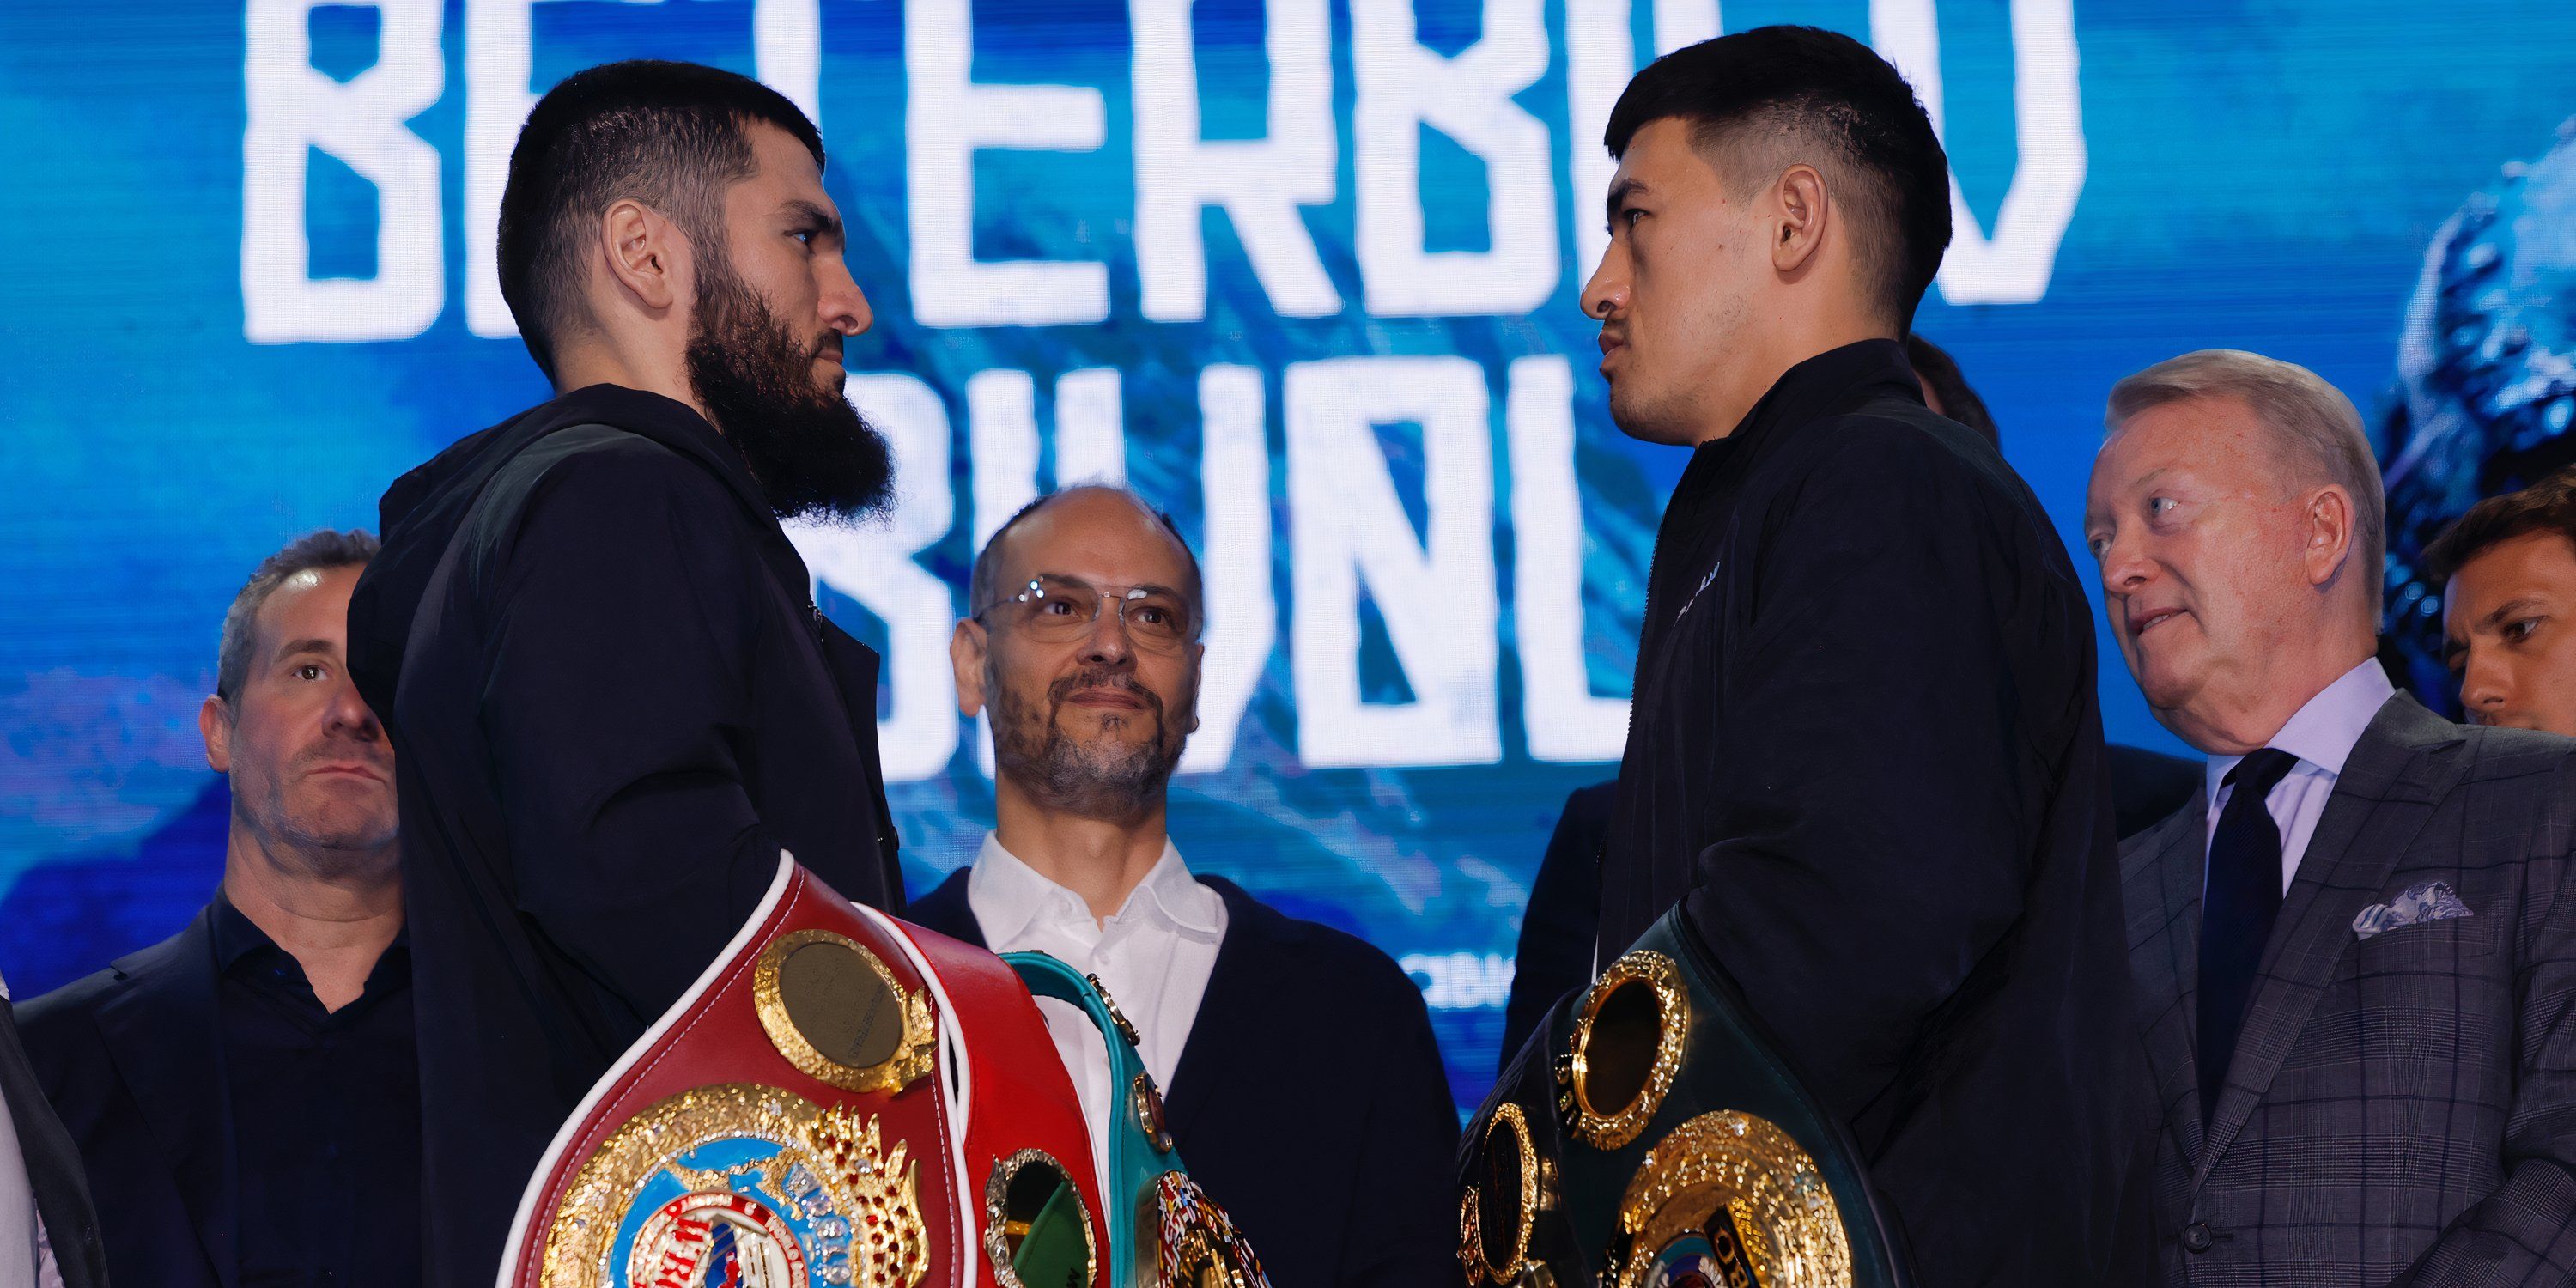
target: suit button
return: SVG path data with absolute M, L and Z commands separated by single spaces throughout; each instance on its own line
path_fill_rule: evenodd
M 2183 1247 L 2194 1253 L 2205 1252 L 2212 1246 L 2213 1236 L 2207 1224 L 2196 1222 L 2186 1228 L 2182 1236 Z

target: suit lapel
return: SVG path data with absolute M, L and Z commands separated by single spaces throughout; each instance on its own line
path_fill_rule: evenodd
M 2381 898 L 2381 890 L 2425 823 L 2465 771 L 2465 758 L 2435 754 L 2462 742 L 2458 730 L 2401 693 L 2384 704 L 2350 755 L 2304 852 L 2264 955 L 2230 1070 L 2210 1121 L 2207 1146 L 2198 1160 L 2194 1186 L 2205 1180 L 2268 1089 L 2354 939 L 2351 924 L 2356 914 Z
M 229 1096 L 223 1070 L 212 940 L 205 912 L 180 935 L 115 963 L 127 987 L 97 1008 L 96 1021 L 109 1054 L 132 1091 L 132 1096 L 189 1212 L 195 1232 L 223 1288 L 234 1288 L 238 1277 L 237 1164 L 232 1144 Z
M 2203 1133 L 2194 1051 L 2197 941 L 2206 853 L 2206 803 L 2197 795 L 2192 803 L 2132 842 L 2123 854 L 2123 885 L 2127 916 L 2129 955 L 2143 1023 L 2141 1036 L 2160 1104 L 2176 1106 L 2164 1115 L 2187 1160 L 2199 1157 Z

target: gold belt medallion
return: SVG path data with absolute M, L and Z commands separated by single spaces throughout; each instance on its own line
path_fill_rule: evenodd
M 1670 1288 L 1700 1284 L 1737 1288 L 1849 1288 L 1853 1281 L 1851 1254 L 1837 1204 L 1810 1155 L 1783 1130 L 1765 1118 L 1723 1110 L 1694 1117 L 1654 1145 L 1621 1197 L 1614 1262 L 1617 1288 Z
M 668 1284 L 735 1284 L 742 1288 L 916 1288 L 929 1268 L 929 1240 L 917 1196 L 918 1168 L 902 1142 L 883 1148 L 878 1120 L 841 1107 L 826 1111 L 789 1091 L 757 1084 L 729 1084 L 685 1091 L 657 1103 L 621 1126 L 575 1173 L 548 1232 L 541 1283 L 546 1288 L 648 1288 Z

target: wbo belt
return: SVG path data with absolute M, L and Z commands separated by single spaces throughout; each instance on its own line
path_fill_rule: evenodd
M 1014 972 L 993 955 L 847 902 L 785 855 L 762 903 L 692 987 L 603 1077 L 559 1131 L 523 1194 L 498 1284 L 511 1288 L 1103 1288 L 1109 1226 L 1090 1160 L 1090 1137 L 1077 1097 L 1034 1003 Z
M 1269 1288 L 1256 1256 L 1225 1213 L 1186 1175 L 1165 1122 L 1162 1096 L 1139 1055 L 1137 1032 L 1097 980 L 1044 953 L 1022 952 L 1002 956 L 1032 993 L 1078 1007 L 1100 1032 L 1109 1058 L 1110 1126 L 1102 1172 L 1109 1209 L 1109 1246 L 1114 1254 L 1109 1288 L 1165 1285 L 1174 1288 Z
M 1554 1007 L 1468 1128 L 1460 1153 L 1460 1260 L 1466 1284 L 1513 1288 L 1681 1288 L 1905 1288 L 1912 1280 L 1894 1231 L 1876 1207 L 1856 1149 L 1845 1130 L 1789 1070 L 1734 986 L 1674 909 L 1582 992 Z

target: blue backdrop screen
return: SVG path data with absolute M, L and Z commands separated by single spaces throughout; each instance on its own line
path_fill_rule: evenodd
M 992 811 L 983 733 L 958 715 L 944 647 L 974 549 L 1024 500 L 1063 481 L 1121 476 L 1173 511 L 1206 560 L 1211 616 L 1203 720 L 1176 785 L 1173 831 L 1190 863 L 1382 946 L 1424 987 L 1462 1101 L 1488 1084 L 1521 905 L 1565 793 L 1613 772 L 1651 533 L 1681 456 L 1628 442 L 1609 424 L 1578 292 L 1602 245 L 1603 119 L 1628 75 L 1660 48 L 1768 22 L 1805 21 L 1862 35 L 1913 77 L 1954 158 L 1959 238 L 1918 327 L 1953 352 L 1999 418 L 2007 451 L 2072 539 L 2107 385 L 2137 367 L 2197 346 L 2245 346 L 2316 368 L 2384 423 L 2429 395 L 2400 359 L 2412 309 L 2421 338 L 2453 214 L 2509 187 L 2523 285 L 2576 262 L 2576 163 L 2550 151 L 2570 111 L 2576 7 L 2477 0 L 2428 11 L 2382 0 L 2084 6 L 2057 0 L 1507 0 L 393 0 L 249 2 L 0 6 L 0 235 L 21 254 L 0 280 L 0 968 L 24 997 L 173 932 L 214 888 L 228 807 L 195 732 L 223 608 L 252 565 L 302 530 L 369 525 L 384 484 L 445 444 L 547 396 L 493 283 L 493 222 L 508 148 L 537 90 L 588 64 L 631 56 L 689 57 L 761 76 L 817 117 L 877 327 L 850 347 L 851 394 L 897 445 L 901 503 L 873 528 L 799 532 L 825 610 L 887 654 L 880 733 L 915 890 L 970 859 Z M 2168 748 L 2106 641 L 2103 699 L 2113 739 Z

